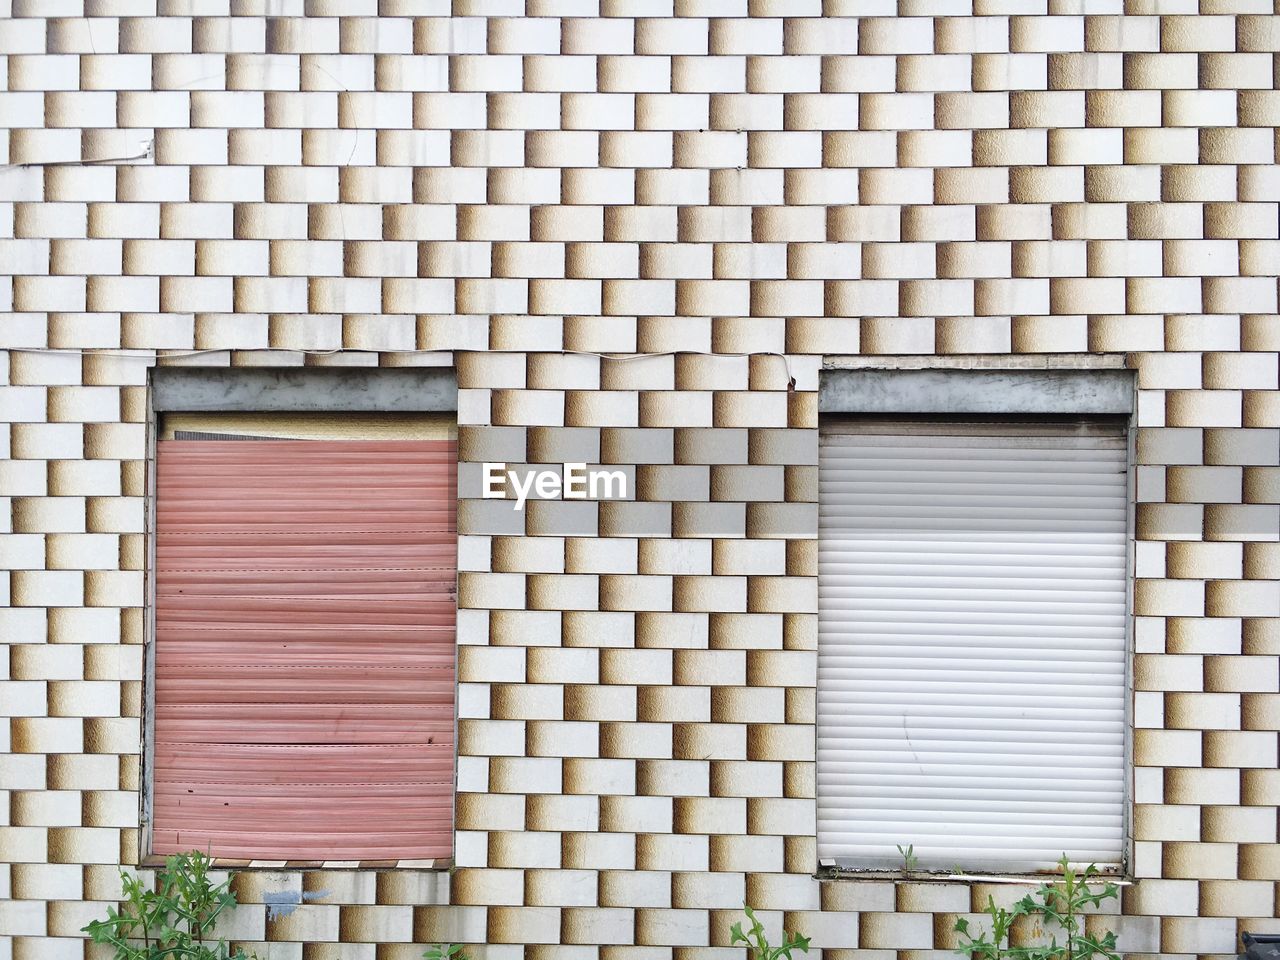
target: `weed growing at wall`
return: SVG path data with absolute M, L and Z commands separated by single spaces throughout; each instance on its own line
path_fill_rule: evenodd
M 150 888 L 136 876 L 121 869 L 122 908 L 108 907 L 106 919 L 93 921 L 82 929 L 93 942 L 113 946 L 115 960 L 257 960 L 239 948 L 232 949 L 223 939 L 212 939 L 221 913 L 236 902 L 228 879 L 215 885 L 210 877 L 211 859 L 202 853 L 169 855 Z
M 896 847 L 903 860 L 903 873 L 913 873 L 918 867 L 918 858 L 914 853 L 914 844 L 909 844 L 904 848 L 900 843 Z
M 789 934 L 784 930 L 782 944 L 775 947 L 770 944 L 765 934 L 764 927 L 757 918 L 752 908 L 744 904 L 744 910 L 750 925 L 744 934 L 741 922 L 735 922 L 731 927 L 731 945 L 743 944 L 747 949 L 750 960 L 779 960 L 784 957 L 792 960 L 792 950 L 798 949 L 807 954 L 809 947 L 809 939 L 794 932 Z
M 1107 931 L 1097 938 L 1084 932 L 1085 910 L 1119 898 L 1119 890 L 1116 884 L 1107 881 L 1097 893 L 1091 884 L 1098 871 L 1094 864 L 1079 871 L 1072 869 L 1065 854 L 1058 863 L 1062 873 L 1060 878 L 1042 885 L 1007 909 L 998 905 L 989 897 L 986 912 L 991 918 L 991 930 L 979 929 L 975 937 L 966 918 L 958 919 L 954 927 L 961 941 L 955 952 L 977 960 L 1118 960 L 1115 932 Z M 1031 938 L 1036 941 L 1028 945 L 1011 946 L 1010 937 L 1015 921 L 1022 917 L 1032 918 Z

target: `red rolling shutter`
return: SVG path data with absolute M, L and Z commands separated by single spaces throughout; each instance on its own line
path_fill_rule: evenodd
M 456 444 L 446 440 L 169 440 L 158 443 L 153 852 L 199 849 L 226 858 L 340 860 L 447 857 L 451 852 L 454 738 Z

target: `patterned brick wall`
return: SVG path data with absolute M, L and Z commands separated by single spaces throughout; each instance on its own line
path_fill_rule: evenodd
M 232 932 L 274 960 L 408 960 L 433 938 L 489 942 L 484 958 L 639 960 L 731 958 L 726 928 L 744 899 L 811 933 L 829 960 L 927 960 L 951 948 L 953 919 L 1016 887 L 813 879 L 817 380 L 821 363 L 1080 364 L 1089 353 L 1114 354 L 1138 373 L 1133 875 L 1116 925 L 1126 952 L 1176 957 L 1233 954 L 1239 928 L 1279 930 L 1280 467 L 1277 11 L 1267 0 L 323 0 L 0 0 L 0 321 L 1 493 L 12 505 L 12 532 L 0 544 L 5 683 L 0 694 L 0 959 L 89 958 L 77 931 L 117 893 L 116 864 L 137 862 L 145 591 L 146 375 L 151 364 L 457 366 L 462 461 L 548 459 L 594 444 L 604 461 L 636 465 L 640 503 L 461 505 L 459 748 L 456 872 L 366 867 L 241 873 Z M 264 902 L 291 892 L 305 903 L 269 916 Z M 658 354 L 622 362 L 592 353 Z

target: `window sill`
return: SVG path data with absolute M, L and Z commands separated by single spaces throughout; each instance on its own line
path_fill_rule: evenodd
M 226 858 L 212 858 L 212 868 L 219 870 L 274 872 L 288 872 L 326 870 L 337 871 L 378 870 L 410 870 L 443 872 L 452 870 L 454 863 L 452 857 L 431 859 L 347 860 L 249 860 Z M 143 868 L 164 866 L 165 855 L 149 855 L 138 865 Z
M 1027 873 L 961 873 L 920 870 L 915 871 L 870 869 L 833 866 L 820 866 L 814 875 L 819 881 L 874 881 L 900 883 L 946 883 L 1032 885 L 1050 881 L 1062 875 L 1051 871 Z M 1120 887 L 1131 886 L 1137 883 L 1137 878 L 1125 873 L 1100 871 L 1090 881 L 1100 883 L 1112 883 Z

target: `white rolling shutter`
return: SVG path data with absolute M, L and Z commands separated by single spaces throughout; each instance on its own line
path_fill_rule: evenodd
M 819 856 L 857 867 L 886 868 L 903 863 L 895 846 L 911 844 L 923 868 L 942 869 L 1035 870 L 1050 867 L 1065 852 L 1074 861 L 1119 865 L 1123 854 L 1126 722 L 1127 445 L 1123 427 L 1098 424 L 959 424 L 825 420 L 820 449 L 819 642 L 817 789 Z

